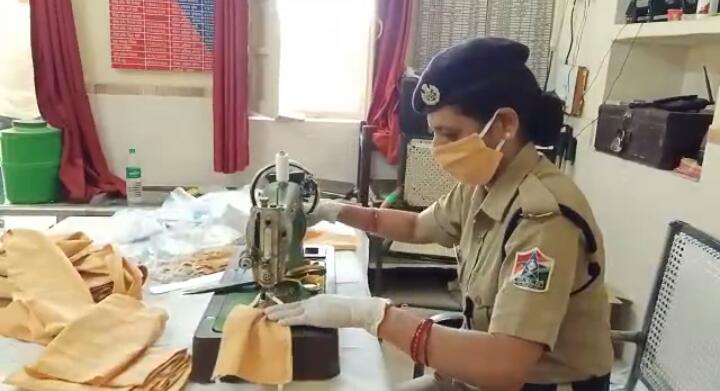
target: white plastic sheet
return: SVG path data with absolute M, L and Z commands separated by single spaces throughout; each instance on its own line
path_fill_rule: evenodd
M 244 244 L 244 232 L 251 206 L 248 189 L 246 187 L 238 191 L 224 191 L 211 193 L 195 198 L 180 188 L 174 189 L 160 208 L 151 211 L 132 209 L 120 211 L 113 216 L 109 222 L 114 228 L 112 234 L 102 239 L 118 247 L 125 255 L 140 264 L 148 267 L 152 279 L 162 282 L 181 281 L 194 276 L 188 274 L 186 269 L 175 267 L 199 252 L 216 250 L 232 244 Z

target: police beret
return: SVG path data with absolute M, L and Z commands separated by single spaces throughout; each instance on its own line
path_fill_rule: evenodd
M 527 46 L 513 40 L 501 38 L 478 38 L 469 40 L 444 50 L 435 55 L 424 71 L 413 94 L 412 105 L 416 112 L 425 113 L 446 105 L 456 104 L 469 96 L 479 93 L 498 84 L 502 79 L 510 79 L 518 76 L 517 70 L 522 75 L 530 74 L 525 64 L 529 56 L 529 50 Z

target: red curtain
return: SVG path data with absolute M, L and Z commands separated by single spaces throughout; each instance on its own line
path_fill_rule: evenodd
M 216 172 L 233 173 L 245 169 L 249 163 L 248 79 L 248 33 L 249 15 L 248 0 L 216 0 L 215 13 L 215 36 L 213 90 L 214 138 L 214 167 Z
M 61 129 L 63 138 L 63 148 L 59 177 L 64 188 L 67 200 L 74 202 L 86 202 L 99 193 L 125 194 L 125 182 L 112 174 L 109 169 L 102 150 L 84 83 L 82 64 L 76 33 L 71 0 L 30 0 L 32 52 L 37 103 L 42 116 L 51 124 Z
M 412 0 L 378 0 L 378 13 L 381 24 L 380 35 L 376 42 L 375 53 L 376 59 L 373 84 L 372 101 L 367 120 L 368 124 L 376 126 L 377 130 L 373 137 L 373 142 L 389 163 L 396 165 L 398 156 L 398 146 L 400 138 L 398 111 L 399 90 L 398 83 L 406 68 L 405 61 L 408 43 L 412 13 Z

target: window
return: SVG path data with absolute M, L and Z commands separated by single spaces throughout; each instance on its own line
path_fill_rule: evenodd
M 15 118 L 33 118 L 39 116 L 34 88 L 33 69 L 30 39 L 30 26 L 29 5 L 28 1 L 14 0 L 1 0 L 0 5 L 0 38 L 0 53 L 2 53 L 2 66 L 0 66 L 0 116 Z
M 415 27 L 410 62 L 416 70 L 421 71 L 438 51 L 470 38 L 486 36 L 506 37 L 526 44 L 530 49 L 530 57 L 527 64 L 543 86 L 550 63 L 549 55 L 554 13 L 555 0 L 529 0 L 523 1 L 489 0 L 484 1 L 470 0 L 417 0 L 416 5 L 417 9 L 414 21 Z
M 251 79 L 255 79 L 255 89 L 264 89 L 250 94 L 256 102 L 259 113 L 273 117 L 278 115 L 295 118 L 362 119 L 367 109 L 371 81 L 375 20 L 375 0 L 267 0 L 256 4 L 256 11 L 251 11 L 251 15 L 259 13 L 265 26 L 253 25 L 251 18 Z M 280 27 L 273 30 L 274 24 Z

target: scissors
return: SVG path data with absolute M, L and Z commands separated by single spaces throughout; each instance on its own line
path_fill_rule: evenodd
M 183 292 L 183 294 L 188 295 L 200 294 L 209 293 L 217 293 L 222 294 L 243 291 L 251 291 L 259 289 L 259 286 L 256 282 L 252 281 L 251 282 L 233 283 L 221 285 L 217 285 L 209 287 L 200 288 L 188 290 Z

